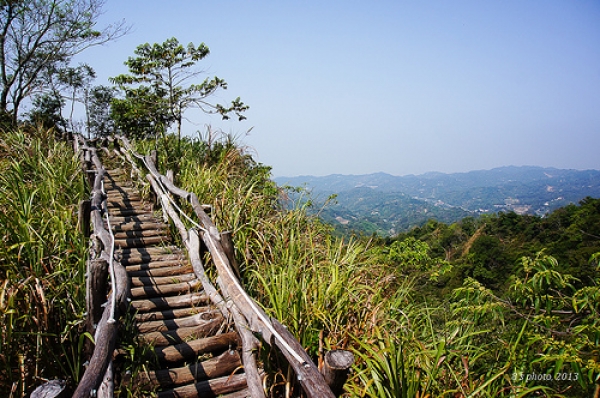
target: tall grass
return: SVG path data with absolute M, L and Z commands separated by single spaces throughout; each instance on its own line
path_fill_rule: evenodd
M 78 160 L 67 143 L 56 140 L 52 132 L 36 131 L 0 131 L 0 236 L 2 240 L 0 247 L 0 396 L 21 397 L 32 391 L 43 380 L 59 377 L 77 381 L 82 370 L 80 356 L 84 335 L 80 335 L 79 327 L 83 319 L 85 308 L 85 278 L 86 240 L 77 231 L 77 203 L 85 197 L 86 189 Z
M 372 242 L 361 239 L 346 240 L 334 236 L 331 228 L 309 214 L 310 201 L 302 200 L 291 203 L 288 194 L 270 181 L 270 169 L 254 161 L 249 152 L 232 137 L 224 134 L 218 139 L 211 133 L 211 140 L 201 139 L 183 140 L 176 184 L 196 193 L 201 201 L 212 206 L 212 216 L 221 231 L 232 231 L 245 287 L 262 304 L 266 311 L 286 325 L 315 360 L 319 360 L 321 349 L 344 348 L 354 351 L 357 360 L 353 374 L 345 387 L 350 397 L 523 396 L 530 394 L 544 394 L 548 387 L 530 386 L 511 380 L 511 373 L 521 362 L 522 340 L 501 342 L 497 340 L 502 322 L 486 323 L 485 318 L 475 319 L 468 310 L 472 301 L 452 307 L 447 303 L 430 305 L 422 299 L 423 286 L 417 286 L 424 278 L 411 280 L 396 267 L 389 265 L 379 248 L 371 248 Z M 270 377 L 273 396 L 285 396 L 293 383 L 288 369 L 276 369 Z M 169 162 L 166 156 L 162 161 L 168 167 Z

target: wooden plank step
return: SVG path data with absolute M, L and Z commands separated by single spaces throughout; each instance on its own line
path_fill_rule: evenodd
M 176 388 L 158 393 L 158 398 L 199 398 L 197 397 L 208 398 L 218 397 L 228 393 L 238 391 L 246 387 L 246 378 L 245 374 L 237 374 L 230 376 L 226 376 Z
M 127 266 L 126 268 L 127 272 L 130 277 L 161 277 L 181 275 L 194 272 L 192 266 L 183 259 L 175 259 L 177 260 L 159 261 Z
M 222 326 L 222 322 L 217 319 L 208 321 L 204 326 L 183 327 L 175 330 L 160 332 L 155 332 L 143 333 L 138 335 L 139 339 L 144 343 L 151 344 L 158 349 L 162 347 L 178 347 L 177 345 L 185 346 L 190 342 L 198 339 L 209 338 L 219 331 Z M 228 348 L 228 344 L 223 344 L 222 349 Z M 237 333 L 233 333 L 237 337 Z
M 133 255 L 138 254 L 182 254 L 183 250 L 176 246 L 172 245 L 164 245 L 166 246 L 155 247 L 141 248 L 137 248 L 123 249 L 121 253 L 130 255 L 129 254 Z
M 109 212 L 109 217 L 148 217 L 153 215 L 150 211 L 151 210 L 137 209 L 111 209 Z
M 198 279 L 194 273 L 188 273 L 186 274 L 175 275 L 162 277 L 148 276 L 134 277 L 130 277 L 130 285 L 136 287 L 147 285 L 158 285 L 173 284 L 192 281 Z
M 139 196 L 138 190 L 132 187 L 115 186 L 111 184 L 105 184 L 105 192 L 108 197 L 113 198 L 125 196 Z
M 139 221 L 134 221 L 126 223 L 119 223 L 112 225 L 114 234 L 115 233 L 131 231 L 156 230 L 162 230 L 167 229 L 167 225 L 161 222 Z
M 182 327 L 203 327 L 209 324 L 213 324 L 215 320 L 218 320 L 220 325 L 224 321 L 223 316 L 219 311 L 209 307 L 203 307 L 203 311 L 199 313 L 190 316 L 179 318 L 161 320 L 147 321 L 141 322 L 136 325 L 139 333 L 158 332 L 163 332 L 176 329 Z
M 223 394 L 218 397 L 220 398 L 245 398 L 252 397 L 248 388 L 245 388 L 245 389 L 235 392 L 227 394 Z
M 146 213 L 133 216 L 118 216 L 109 214 L 109 218 L 111 225 L 115 225 L 124 223 L 139 222 L 158 222 L 158 219 L 151 213 Z
M 209 300 L 208 296 L 202 293 L 194 293 L 185 295 L 166 297 L 161 297 L 142 300 L 132 300 L 130 303 L 131 308 L 139 313 L 140 312 L 146 312 L 160 310 L 167 310 L 171 309 L 201 305 L 207 303 Z
M 112 214 L 113 212 L 126 209 L 134 209 L 148 211 L 152 211 L 152 205 L 146 202 L 139 200 L 133 200 L 129 198 L 121 198 L 117 200 L 113 200 L 109 199 L 107 201 L 108 212 Z
M 117 232 L 113 232 L 115 239 L 120 239 L 133 238 L 155 236 L 165 236 L 169 234 L 168 228 L 167 230 L 165 225 L 163 228 L 156 228 L 152 229 L 150 228 L 144 229 L 123 231 Z M 155 223 L 151 225 L 156 225 Z
M 171 237 L 167 235 L 159 235 L 157 236 L 145 236 L 123 239 L 115 239 L 114 243 L 115 247 L 126 248 L 137 248 L 164 243 L 171 242 Z
M 147 285 L 140 287 L 131 288 L 130 293 L 132 298 L 138 298 L 145 297 L 150 298 L 152 297 L 177 295 L 190 293 L 203 285 L 196 279 L 192 281 L 173 284 L 161 285 Z
M 185 255 L 179 251 L 174 251 L 166 247 L 148 247 L 143 249 L 137 248 L 122 248 L 118 254 L 121 264 L 125 266 L 132 265 L 155 262 L 158 261 L 165 261 L 174 260 L 185 261 L 186 259 Z
M 160 311 L 138 313 L 134 315 L 134 320 L 137 322 L 143 322 L 161 320 L 172 319 L 184 317 L 205 311 L 205 307 L 186 307 L 184 308 L 179 308 L 173 309 L 171 308 Z M 208 303 L 208 299 L 207 297 L 207 301 L 199 303 L 199 305 L 204 305 Z
M 153 390 L 161 388 L 183 385 L 227 375 L 231 374 L 235 370 L 242 365 L 239 353 L 235 350 L 227 350 L 221 354 L 201 362 L 195 363 L 184 367 L 165 369 L 140 373 L 134 383 L 143 389 L 148 390 Z
M 156 347 L 155 352 L 160 363 L 178 363 L 194 357 L 204 354 L 224 351 L 238 345 L 239 337 L 236 332 L 230 332 L 228 333 L 220 334 L 213 336 L 187 341 L 185 343 Z
M 137 265 L 156 262 L 171 261 L 176 261 L 183 262 L 187 260 L 183 254 L 177 253 L 135 253 L 133 254 L 125 254 L 120 257 L 122 265 L 127 266 Z

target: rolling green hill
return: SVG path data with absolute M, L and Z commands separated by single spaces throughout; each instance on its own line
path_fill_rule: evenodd
M 600 197 L 600 170 L 568 170 L 527 166 L 523 167 L 510 166 L 493 169 L 451 174 L 427 173 L 422 175 L 394 176 L 383 173 L 363 175 L 345 175 L 282 177 L 274 179 L 279 185 L 304 186 L 311 192 L 319 208 L 331 194 L 338 196 L 320 211 L 322 219 L 333 224 L 341 231 L 355 230 L 369 234 L 375 232 L 381 235 L 392 235 L 422 224 L 431 218 L 444 222 L 455 222 L 467 216 L 513 211 L 518 214 L 544 215 L 558 208 L 577 202 L 586 197 Z

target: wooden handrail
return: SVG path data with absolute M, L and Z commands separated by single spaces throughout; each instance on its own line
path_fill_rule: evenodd
M 131 152 L 136 158 L 141 159 L 151 175 L 151 181 L 156 193 L 169 210 L 170 217 L 172 210 L 165 190 L 189 202 L 199 221 L 197 228 L 204 243 L 210 252 L 218 274 L 218 283 L 222 291 L 226 293 L 234 308 L 232 313 L 239 332 L 242 328 L 238 323 L 244 323 L 254 333 L 261 336 L 265 343 L 278 347 L 288 361 L 295 372 L 304 391 L 309 398 L 335 398 L 334 394 L 315 365 L 295 338 L 278 322 L 269 318 L 253 299 L 248 296 L 236 277 L 221 243 L 219 231 L 204 210 L 195 194 L 184 190 L 174 185 L 172 181 L 165 176 L 160 174 L 154 161 L 151 156 L 142 156 L 136 153 L 128 140 L 124 137 L 115 137 L 123 143 L 120 150 Z M 194 242 L 198 235 L 195 229 L 181 232 L 192 257 L 192 251 L 197 253 L 199 249 L 199 243 Z M 252 340 L 245 343 L 252 345 Z M 177 227 L 181 230 L 183 224 Z M 252 396 L 265 396 L 261 394 Z
M 92 189 L 90 217 L 93 229 L 92 236 L 91 254 L 88 264 L 87 278 L 88 312 L 88 326 L 91 330 L 97 322 L 94 333 L 95 337 L 95 346 L 87 368 L 72 397 L 85 398 L 92 396 L 101 397 L 113 397 L 112 374 L 112 355 L 116 345 L 118 330 L 118 324 L 114 321 L 125 307 L 128 289 L 128 280 L 125 268 L 112 256 L 113 240 L 110 232 L 103 227 L 102 212 L 106 199 L 102 189 L 102 182 L 106 172 L 97 154 L 96 148 L 90 147 L 81 136 L 75 137 L 77 151 L 83 151 L 95 166 L 96 172 Z M 102 267 L 101 262 L 112 263 L 114 267 L 114 280 L 112 280 L 112 291 L 109 301 L 113 301 L 115 305 L 106 305 L 99 320 L 94 319 L 94 314 L 99 313 L 99 307 L 106 297 L 100 297 L 98 293 L 106 292 L 107 280 L 96 280 L 97 276 L 107 274 L 99 271 L 94 267 Z M 96 289 L 91 287 L 104 284 L 104 289 Z

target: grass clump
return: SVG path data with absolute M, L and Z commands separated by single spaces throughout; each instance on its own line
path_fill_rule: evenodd
M 86 239 L 77 231 L 77 203 L 86 196 L 86 188 L 78 160 L 69 144 L 55 139 L 53 132 L 40 130 L 12 130 L 0 132 L 0 234 L 2 241 L 0 249 L 0 396 L 21 397 L 27 395 L 43 380 L 58 377 L 76 382 L 83 371 L 80 356 L 86 334 L 79 334 L 85 311 L 85 263 L 87 247 Z

